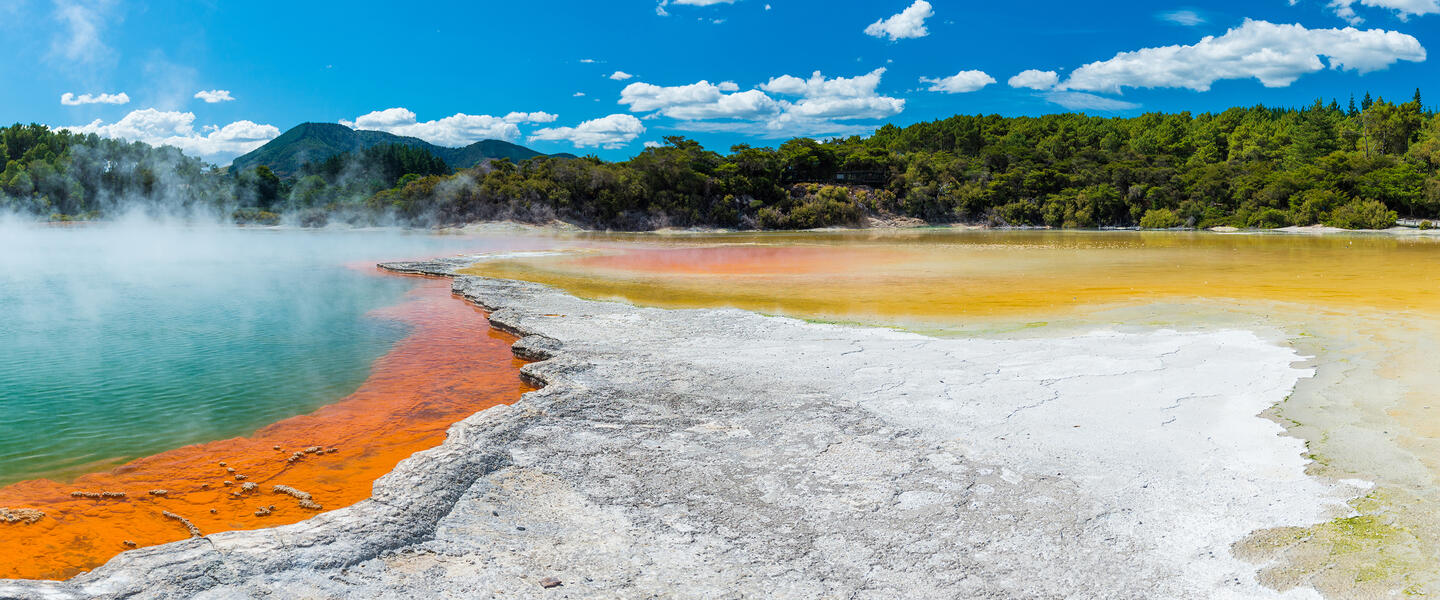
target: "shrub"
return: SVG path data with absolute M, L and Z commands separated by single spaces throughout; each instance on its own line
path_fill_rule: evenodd
M 1039 224 L 1043 222 L 1041 203 L 1033 199 L 1021 199 L 995 208 L 991 216 L 992 224 L 1011 226 L 1022 226 Z
M 279 215 L 275 213 L 253 208 L 242 208 L 235 210 L 232 214 L 232 219 L 237 224 L 277 225 L 280 221 Z
M 1261 229 L 1272 229 L 1286 226 L 1291 223 L 1291 216 L 1286 212 L 1273 208 L 1263 208 L 1250 214 L 1244 226 Z
M 812 186 L 807 187 L 804 195 L 797 204 L 792 205 L 787 212 L 777 207 L 768 207 L 760 209 L 756 215 L 758 224 L 762 227 L 772 229 L 808 229 L 841 225 L 859 225 L 864 221 L 865 210 L 848 189 L 836 186 Z
M 1310 225 L 1321 223 L 1325 214 L 1348 202 L 1348 198 L 1336 191 L 1323 189 L 1315 189 L 1301 192 L 1291 197 L 1291 221 L 1297 225 Z
M 1139 221 L 1139 226 L 1144 229 L 1168 229 L 1178 227 L 1182 225 L 1181 218 L 1173 210 L 1166 208 L 1152 209 L 1146 211 Z
M 1332 211 L 1325 223 L 1330 226 L 1348 229 L 1384 229 L 1393 226 L 1399 217 L 1395 211 L 1390 210 L 1381 202 L 1374 200 L 1361 200 L 1357 199 L 1341 206 Z

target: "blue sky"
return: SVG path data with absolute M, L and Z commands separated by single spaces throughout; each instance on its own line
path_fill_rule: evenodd
M 1440 43 L 1440 0 L 1264 0 L 1191 3 L 964 2 L 944 0 L 874 0 L 846 3 L 800 0 L 657 0 L 393 3 L 3 0 L 0 9 L 0 122 L 36 122 L 155 143 L 170 143 L 219 165 L 304 121 L 338 122 L 410 135 L 453 147 L 488 137 L 506 139 L 547 152 L 567 151 L 621 160 L 670 135 L 686 135 L 722 152 L 733 144 L 774 145 L 792 136 L 864 135 L 883 123 L 908 124 L 962 114 L 1031 115 L 1073 111 L 1124 116 L 1153 111 L 1214 111 L 1237 105 L 1299 106 L 1319 97 L 1347 103 L 1351 93 L 1408 99 L 1417 86 L 1427 92 L 1436 72 L 1426 55 L 1431 43 Z

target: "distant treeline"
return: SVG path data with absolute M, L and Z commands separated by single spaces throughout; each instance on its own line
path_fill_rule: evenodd
M 0 134 L 0 155 L 6 158 L 0 201 L 33 213 L 77 215 L 112 209 L 113 199 L 196 191 L 243 219 L 292 214 L 305 224 L 394 222 L 430 226 L 500 218 L 536 222 L 560 219 L 595 228 L 641 230 L 664 226 L 710 226 L 779 229 L 863 225 L 868 217 L 911 217 L 933 223 L 964 222 L 1014 226 L 1273 227 L 1321 223 L 1350 228 L 1387 228 L 1399 217 L 1440 218 L 1440 117 L 1423 107 L 1418 90 L 1411 101 L 1316 102 L 1305 109 L 1235 108 L 1216 114 L 1147 114 L 1129 119 L 1067 114 L 1036 117 L 962 116 L 904 127 L 884 126 L 871 136 L 829 140 L 791 139 L 772 149 L 736 145 L 724 156 L 678 136 L 621 163 L 586 158 L 535 158 L 516 164 L 501 159 L 453 172 L 426 150 L 384 145 L 306 165 L 294 178 L 282 180 L 263 167 L 239 175 L 206 168 L 174 151 L 18 126 Z
M 208 209 L 214 201 L 234 203 L 234 186 L 217 176 L 213 168 L 170 147 L 155 148 L 147 145 L 51 130 L 41 125 L 15 125 L 0 131 L 0 162 L 5 166 L 0 173 L 0 211 L 54 218 L 96 218 L 106 213 L 135 208 L 162 207 L 171 212 L 198 208 Z

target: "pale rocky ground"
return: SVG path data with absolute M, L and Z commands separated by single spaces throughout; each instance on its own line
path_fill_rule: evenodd
M 417 455 L 377 482 L 373 499 L 287 527 L 222 534 L 126 553 L 93 572 L 66 582 L 0 582 L 0 598 L 743 598 L 1315 598 L 1311 589 L 1274 592 L 1255 583 L 1258 566 L 1233 558 L 1230 545 L 1255 529 L 1317 522 L 1348 513 L 1342 501 L 1364 490 L 1358 482 L 1327 483 L 1304 475 L 1303 444 L 1258 414 L 1287 395 L 1308 370 L 1294 367 L 1295 353 L 1243 331 L 1118 333 L 1026 340 L 939 339 L 889 330 L 816 324 L 732 310 L 664 310 L 582 300 L 540 285 L 462 277 L 456 291 L 491 310 L 495 326 L 523 335 L 516 354 L 546 360 L 525 366 L 522 374 L 547 386 L 512 406 L 489 409 L 455 425 L 444 445 Z M 404 271 L 447 272 L 468 260 L 391 265 Z

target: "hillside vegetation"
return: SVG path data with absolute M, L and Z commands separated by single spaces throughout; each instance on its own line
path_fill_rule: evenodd
M 6 167 L 0 183 L 5 205 L 29 212 L 73 215 L 105 210 L 126 192 L 153 198 L 156 179 L 166 193 L 192 189 L 243 215 L 292 213 L 308 224 L 337 222 L 433 225 L 497 219 L 539 222 L 561 219 L 588 227 L 639 230 L 668 226 L 709 226 L 780 229 L 863 225 L 869 217 L 909 217 L 933 223 L 959 222 L 1075 228 L 1138 226 L 1153 228 L 1229 226 L 1262 228 L 1322 223 L 1349 228 L 1384 228 L 1400 217 L 1440 218 L 1440 116 L 1423 108 L 1419 92 L 1408 102 L 1315 103 L 1303 109 L 1235 108 L 1217 114 L 1148 114 L 1127 119 L 1068 114 L 1035 117 L 961 116 L 903 127 L 887 125 L 870 136 L 820 141 L 797 137 L 771 149 L 737 145 L 723 155 L 679 136 L 624 161 L 547 156 L 491 159 L 460 170 L 422 147 L 388 144 L 346 151 L 299 165 L 293 174 L 278 174 L 264 166 L 223 172 L 205 168 L 173 151 L 17 126 L 0 135 Z M 95 170 L 98 156 L 122 156 L 119 174 Z

